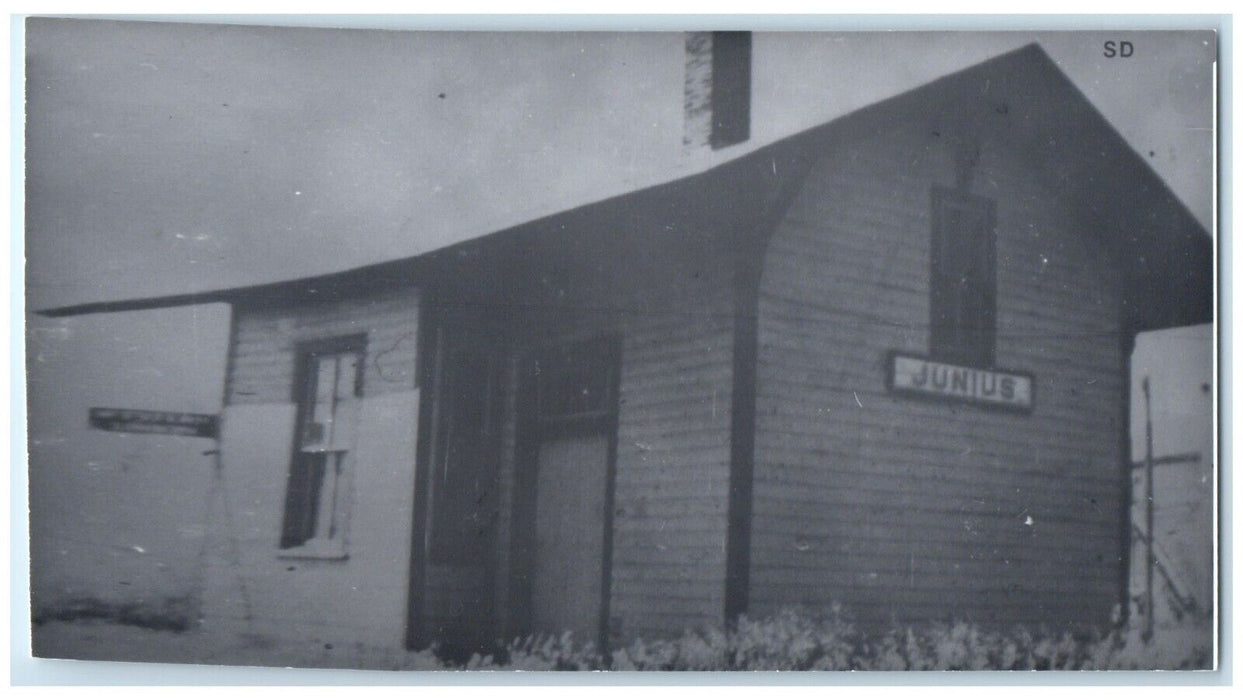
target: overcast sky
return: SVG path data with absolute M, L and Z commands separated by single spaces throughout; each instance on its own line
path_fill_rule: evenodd
M 471 34 L 44 20 L 27 24 L 27 241 L 29 302 L 38 306 L 216 288 L 331 271 L 413 254 L 621 192 L 687 174 L 1036 40 L 1207 225 L 1211 218 L 1212 35 L 1204 33 L 1054 33 L 757 34 L 754 39 L 753 139 L 742 147 L 686 155 L 681 146 L 683 36 L 678 33 L 602 34 L 532 33 Z M 1126 59 L 1103 57 L 1104 40 L 1132 40 L 1136 55 Z

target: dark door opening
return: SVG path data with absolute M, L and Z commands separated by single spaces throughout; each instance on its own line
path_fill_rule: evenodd
M 606 650 L 611 580 L 613 484 L 615 470 L 619 345 L 613 338 L 560 348 L 542 353 L 528 365 L 531 378 L 526 393 L 533 418 L 523 422 L 526 463 L 518 465 L 530 500 L 515 516 L 525 534 L 525 555 L 516 564 L 514 576 L 525 578 L 529 586 L 515 602 L 526 602 L 524 631 L 558 635 L 568 630 L 578 642 L 591 642 Z

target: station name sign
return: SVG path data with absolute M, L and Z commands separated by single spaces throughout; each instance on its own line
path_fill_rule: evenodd
M 975 368 L 939 362 L 926 358 L 894 352 L 890 354 L 887 381 L 889 389 L 894 393 L 964 402 L 1022 412 L 1031 412 L 1034 401 L 1034 379 L 1030 374 L 1001 370 Z
M 89 424 L 94 428 L 107 431 L 118 432 L 177 435 L 207 438 L 217 438 L 219 430 L 219 421 L 217 415 L 111 408 L 90 408 L 89 413 Z

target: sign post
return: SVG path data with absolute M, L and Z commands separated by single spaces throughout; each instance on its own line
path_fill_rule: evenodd
M 1154 509 L 1155 505 L 1153 443 L 1150 398 L 1150 386 L 1149 377 L 1145 376 L 1142 383 L 1145 402 L 1145 521 L 1146 531 L 1145 588 L 1144 596 L 1145 618 L 1141 638 L 1147 643 L 1153 638 L 1155 619 L 1153 581 L 1154 575 L 1155 553 Z

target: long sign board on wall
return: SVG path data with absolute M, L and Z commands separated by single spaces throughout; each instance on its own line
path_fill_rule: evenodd
M 179 435 L 206 438 L 218 437 L 219 427 L 218 415 L 111 408 L 90 408 L 89 413 L 89 423 L 93 428 L 115 432 Z
M 1030 412 L 1034 404 L 1034 379 L 1030 374 L 1003 370 L 975 368 L 945 363 L 918 356 L 892 352 L 889 357 L 886 380 L 888 388 L 895 393 L 926 398 L 932 398 L 971 403 L 1013 411 Z

